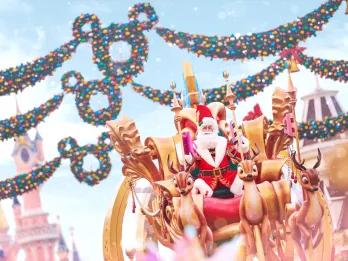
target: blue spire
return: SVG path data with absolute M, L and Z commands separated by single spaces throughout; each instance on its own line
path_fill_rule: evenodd
M 72 245 L 72 261 L 80 261 L 79 253 L 76 247 L 75 241 L 74 238 L 74 230 L 75 229 L 71 228 Z
M 72 261 L 80 261 L 80 259 L 79 254 L 74 241 L 73 241 L 72 245 L 73 253 L 73 257 Z
M 13 204 L 12 205 L 13 207 L 18 206 L 20 206 L 21 205 L 19 201 L 17 196 L 16 195 L 13 199 Z
M 37 129 L 36 131 L 35 140 L 34 138 L 35 141 L 40 140 L 42 140 L 42 138 Z
M 0 244 L 0 261 L 5 260 L 5 253 L 2 246 Z
M 58 250 L 57 248 L 58 253 L 69 252 L 69 250 L 67 246 L 64 238 L 61 232 L 60 233 L 58 243 Z

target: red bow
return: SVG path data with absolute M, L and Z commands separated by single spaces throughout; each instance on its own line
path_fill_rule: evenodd
M 259 104 L 256 104 L 253 109 L 253 111 L 249 111 L 247 115 L 243 118 L 243 121 L 248 121 L 253 120 L 263 115 L 263 114 L 260 108 Z
M 300 55 L 305 49 L 304 47 L 300 47 L 296 46 L 294 47 L 289 49 L 285 49 L 281 51 L 280 56 L 280 57 L 284 58 L 288 58 L 290 56 L 295 57 L 293 58 L 297 61 L 296 62 L 300 63 L 302 62 L 302 58 L 301 60 Z

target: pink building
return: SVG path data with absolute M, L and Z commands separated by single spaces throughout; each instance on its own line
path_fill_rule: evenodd
M 26 261 L 80 261 L 79 255 L 76 249 L 74 240 L 72 246 L 72 251 L 69 251 L 59 225 L 55 224 L 49 223 L 48 218 L 49 214 L 43 210 L 40 195 L 40 188 L 27 193 L 23 194 L 21 201 L 16 197 L 13 200 L 13 211 L 15 222 L 15 236 L 12 238 L 9 234 L 9 227 L 4 213 L 0 205 L 0 261 L 16 261 L 19 251 L 24 252 Z M 33 141 L 27 134 L 15 139 L 15 144 L 12 156 L 15 162 L 17 174 L 30 172 L 34 168 L 41 165 L 44 161 L 43 140 L 37 131 Z

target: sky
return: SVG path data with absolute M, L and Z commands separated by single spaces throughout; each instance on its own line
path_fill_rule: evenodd
M 106 27 L 111 23 L 124 23 L 128 21 L 127 14 L 128 8 L 138 2 L 121 0 L 49 0 L 0 0 L 0 70 L 23 63 L 44 55 L 72 39 L 72 21 L 82 13 L 95 13 Z M 304 1 L 298 0 L 289 1 L 281 0 L 219 0 L 213 1 L 189 0 L 156 0 L 150 2 L 159 16 L 159 26 L 166 27 L 186 32 L 213 35 L 243 34 L 264 31 L 293 20 L 311 11 L 323 2 L 319 0 Z M 102 253 L 102 234 L 104 218 L 111 205 L 118 186 L 122 179 L 120 157 L 112 151 L 112 170 L 109 177 L 96 187 L 90 187 L 77 181 L 69 170 L 69 162 L 64 160 L 63 165 L 41 189 L 43 207 L 49 214 L 53 222 L 58 215 L 67 240 L 70 244 L 69 229 L 72 225 L 75 229 L 75 238 L 82 260 L 89 261 L 103 260 Z M 133 78 L 136 82 L 164 90 L 168 89 L 171 79 L 176 82 L 179 89 L 183 86 L 182 75 L 182 61 L 191 61 L 200 88 L 208 89 L 223 84 L 222 71 L 229 70 L 232 80 L 237 80 L 250 74 L 255 74 L 277 59 L 276 57 L 246 61 L 222 61 L 199 57 L 169 45 L 153 31 L 145 33 L 149 41 L 149 55 L 144 67 L 144 72 Z M 21 111 L 25 112 L 43 103 L 55 94 L 61 92 L 60 77 L 69 70 L 77 70 L 88 80 L 101 79 L 102 75 L 92 61 L 92 53 L 90 44 L 81 44 L 71 60 L 67 62 L 50 77 L 17 95 L 0 96 L 0 120 L 15 115 L 15 96 L 18 99 Z M 83 122 L 78 116 L 73 95 L 69 94 L 64 97 L 63 104 L 37 127 L 44 141 L 45 158 L 49 160 L 58 155 L 57 144 L 63 137 L 72 136 L 82 145 L 96 142 L 96 138 L 101 131 L 105 131 L 104 127 L 94 127 Z M 168 136 L 174 134 L 173 115 L 169 108 L 153 103 L 131 90 L 130 86 L 122 87 L 123 103 L 120 116 L 127 116 L 134 119 L 143 139 L 148 136 Z M 307 48 L 306 54 L 322 58 L 348 60 L 348 16 L 344 15 L 345 6 L 344 2 L 333 18 L 315 38 L 311 38 L 301 45 Z M 262 93 L 239 104 L 236 111 L 239 120 L 258 102 L 266 115 L 271 116 L 271 96 L 275 86 L 286 88 L 288 74 L 284 73 L 277 77 L 273 84 Z M 12 139 L 0 143 L 0 159 L 1 179 L 15 175 L 15 166 L 11 154 L 14 143 Z M 315 76 L 301 66 L 301 71 L 293 75 L 293 81 L 298 90 L 298 98 L 311 92 L 315 89 Z M 348 90 L 346 84 L 320 78 L 319 83 L 323 88 L 339 90 L 338 99 L 347 110 Z M 124 59 L 128 53 L 127 43 L 113 46 L 113 57 Z M 12 221 L 11 200 L 4 200 L 3 203 L 8 219 Z M 296 109 L 299 122 L 301 120 L 303 105 L 300 98 Z M 103 105 L 104 97 L 97 97 L 92 105 L 98 107 Z

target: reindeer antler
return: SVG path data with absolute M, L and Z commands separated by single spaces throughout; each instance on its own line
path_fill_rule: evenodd
M 297 169 L 302 170 L 302 171 L 306 170 L 306 167 L 304 165 L 305 161 L 304 159 L 301 163 L 297 162 L 296 157 L 296 152 L 295 150 L 292 154 L 291 152 L 291 156 L 292 160 L 294 163 Z
M 191 167 L 193 167 L 195 165 L 194 162 L 191 164 L 187 164 L 186 168 L 182 165 L 180 163 L 179 170 L 175 169 L 172 161 L 169 160 L 169 156 L 168 155 L 167 161 L 168 167 L 170 172 L 174 175 L 181 171 L 189 172 L 191 171 Z
M 170 172 L 174 175 L 179 172 L 178 170 L 174 168 L 173 163 L 173 162 L 169 160 L 169 154 L 167 160 L 168 167 Z
M 315 169 L 319 167 L 321 162 L 321 152 L 319 148 L 318 147 L 318 152 L 317 161 L 313 167 L 313 169 Z
M 190 164 L 187 164 L 185 171 L 186 172 L 191 172 L 192 170 L 195 166 L 195 162 L 194 161 Z

